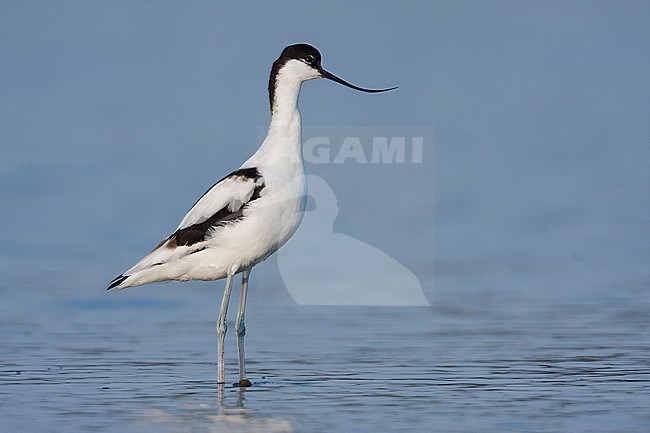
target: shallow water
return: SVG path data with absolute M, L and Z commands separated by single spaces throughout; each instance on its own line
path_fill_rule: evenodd
M 581 295 L 551 289 L 544 296 L 508 288 L 481 289 L 469 285 L 450 292 L 441 278 L 433 307 L 308 307 L 273 301 L 257 280 L 248 311 L 248 366 L 253 388 L 216 387 L 214 321 L 222 283 L 160 285 L 115 293 L 58 287 L 14 293 L 2 303 L 0 388 L 2 431 L 222 431 L 226 432 L 527 431 L 649 431 L 650 417 L 647 410 L 650 387 L 650 346 L 648 342 L 650 296 L 633 283 L 615 290 L 594 290 L 588 300 L 576 301 Z M 234 336 L 227 338 L 227 380 L 234 382 L 237 375 Z M 439 269 L 451 283 L 454 268 L 442 264 Z

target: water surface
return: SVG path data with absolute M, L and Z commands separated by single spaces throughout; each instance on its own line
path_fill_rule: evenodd
M 650 425 L 647 408 L 650 385 L 650 347 L 648 340 L 650 299 L 646 291 L 624 286 L 593 292 L 588 302 L 575 303 L 575 294 L 552 293 L 534 296 L 505 288 L 460 288 L 455 292 L 440 291 L 433 307 L 309 307 L 274 301 L 259 288 L 254 290 L 249 308 L 247 347 L 252 388 L 216 387 L 214 323 L 222 284 L 169 284 L 120 292 L 78 291 L 56 284 L 48 288 L 7 297 L 10 288 L 5 286 L 0 333 L 0 384 L 2 431 L 226 431 L 230 432 L 433 431 L 647 431 Z M 227 340 L 227 379 L 234 383 L 237 375 L 234 338 L 231 334 Z

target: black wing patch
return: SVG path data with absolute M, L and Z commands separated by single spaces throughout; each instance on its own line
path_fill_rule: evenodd
M 232 222 L 240 221 L 243 217 L 244 211 L 249 204 L 259 198 L 263 189 L 264 189 L 266 184 L 262 183 L 256 186 L 249 201 L 235 211 L 230 211 L 227 205 L 218 211 L 205 221 L 180 229 L 175 232 L 160 244 L 167 243 L 168 248 L 174 248 L 178 246 L 190 246 L 205 240 L 207 235 L 212 228 L 223 226 Z M 204 193 L 202 197 L 220 182 L 228 178 L 234 178 L 238 177 L 255 181 L 259 180 L 262 177 L 256 168 L 247 168 L 234 171 L 220 180 Z

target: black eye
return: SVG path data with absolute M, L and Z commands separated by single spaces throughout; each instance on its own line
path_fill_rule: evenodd
M 305 59 L 304 59 L 306 63 L 311 65 L 311 64 L 315 63 L 315 58 L 313 55 L 310 55 L 306 56 Z

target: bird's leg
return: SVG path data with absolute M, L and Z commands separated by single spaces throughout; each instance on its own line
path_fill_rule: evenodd
M 240 380 L 234 386 L 247 387 L 253 384 L 246 378 L 245 363 L 244 337 L 246 332 L 245 325 L 245 312 L 247 293 L 248 282 L 251 269 L 250 268 L 242 271 L 242 283 L 237 315 L 236 322 L 236 332 L 237 338 L 238 358 L 239 372 Z
M 217 338 L 217 359 L 218 379 L 218 383 L 221 384 L 225 383 L 224 345 L 227 328 L 226 318 L 232 285 L 233 273 L 229 272 L 227 278 L 220 309 L 216 326 Z

